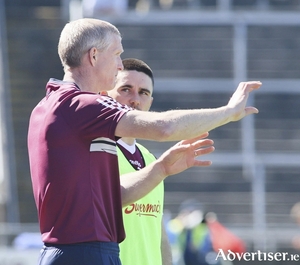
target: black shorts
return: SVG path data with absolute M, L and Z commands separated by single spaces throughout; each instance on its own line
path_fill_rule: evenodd
M 39 260 L 38 265 L 121 265 L 121 262 L 119 258 L 119 244 L 112 242 L 86 242 L 88 243 L 68 244 L 46 244 L 41 251 Z

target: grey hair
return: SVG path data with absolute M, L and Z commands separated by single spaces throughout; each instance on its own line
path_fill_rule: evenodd
M 72 68 L 80 66 L 82 56 L 92 48 L 94 47 L 99 50 L 102 51 L 108 48 L 111 43 L 113 35 L 117 35 L 121 37 L 119 30 L 113 25 L 108 22 L 98 19 L 85 18 L 72 21 L 66 24 L 61 33 L 58 45 L 58 53 L 63 67 L 68 66 Z

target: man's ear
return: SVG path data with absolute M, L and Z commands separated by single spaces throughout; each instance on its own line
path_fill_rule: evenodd
M 94 47 L 92 47 L 89 51 L 89 59 L 92 65 L 95 65 L 97 58 L 97 54 L 98 52 L 96 48 Z

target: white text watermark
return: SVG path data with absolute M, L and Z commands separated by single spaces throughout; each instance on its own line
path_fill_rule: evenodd
M 222 259 L 225 261 L 278 261 L 300 261 L 300 255 L 298 254 L 291 254 L 287 252 L 264 252 L 259 250 L 254 252 L 250 252 L 236 253 L 230 250 L 225 252 L 221 249 L 220 248 L 217 254 L 216 259 Z

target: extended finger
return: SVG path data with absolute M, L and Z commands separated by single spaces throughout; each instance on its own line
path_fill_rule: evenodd
M 238 85 L 244 90 L 248 90 L 246 91 L 250 92 L 257 89 L 261 87 L 262 83 L 259 81 L 248 81 L 246 82 L 242 82 Z
M 184 145 L 185 144 L 191 144 L 198 141 L 199 140 L 203 139 L 207 137 L 208 137 L 209 133 L 207 132 L 205 133 L 204 133 L 201 135 L 191 139 L 188 139 L 180 141 L 180 144 Z
M 246 115 L 252 114 L 256 114 L 260 112 L 259 111 L 257 108 L 253 107 L 246 107 L 245 110 Z
M 202 139 L 200 140 L 199 140 L 191 144 L 191 145 L 195 150 L 201 148 L 201 147 L 212 146 L 214 143 L 214 141 L 210 139 Z
M 205 161 L 199 160 L 195 160 L 194 165 L 195 166 L 200 166 L 198 167 L 202 166 L 200 167 L 206 166 L 210 166 L 212 163 L 212 161 L 208 160 L 203 160 Z
M 204 155 L 212 153 L 215 149 L 215 147 L 213 146 L 206 146 L 208 147 L 199 148 L 201 149 L 194 150 L 194 156 L 197 157 L 201 155 Z

